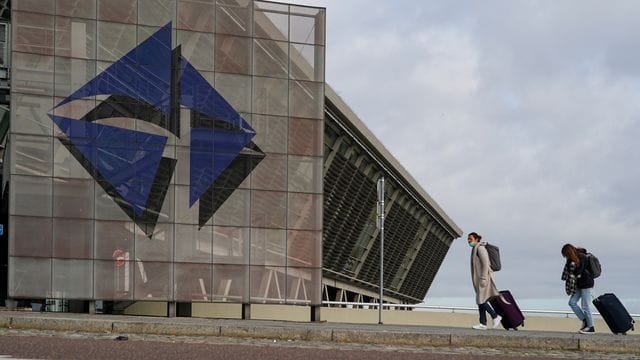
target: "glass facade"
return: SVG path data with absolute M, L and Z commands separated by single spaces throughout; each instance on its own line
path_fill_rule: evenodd
M 9 296 L 17 298 L 51 298 L 116 300 L 320 304 L 322 243 L 325 9 L 249 0 L 83 0 L 17 1 L 12 11 L 12 105 L 10 139 Z

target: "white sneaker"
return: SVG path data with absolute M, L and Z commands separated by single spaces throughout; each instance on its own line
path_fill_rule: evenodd
M 501 323 L 502 318 L 499 314 L 494 320 L 493 318 L 493 329 L 496 329 Z
M 487 326 L 482 324 L 478 324 L 471 327 L 474 329 L 477 330 L 487 330 Z

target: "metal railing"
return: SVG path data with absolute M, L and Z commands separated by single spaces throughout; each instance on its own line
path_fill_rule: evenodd
M 477 307 L 443 306 L 420 304 L 400 304 L 384 303 L 382 309 L 405 311 L 410 309 L 413 310 L 435 311 L 457 313 L 455 312 L 464 313 L 479 311 Z M 350 302 L 328 301 L 323 301 L 321 305 L 328 307 L 343 307 L 357 309 L 378 309 L 379 303 Z M 527 314 L 549 315 L 562 316 L 567 318 L 575 316 L 572 310 L 547 310 L 525 309 L 521 309 L 522 313 Z M 633 319 L 640 321 L 640 314 L 630 314 Z M 599 317 L 600 313 L 594 312 L 591 314 Z

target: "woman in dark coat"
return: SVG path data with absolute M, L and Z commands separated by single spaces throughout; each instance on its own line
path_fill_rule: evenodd
M 569 301 L 569 305 L 575 314 L 582 322 L 582 326 L 578 332 L 588 334 L 595 332 L 590 304 L 591 304 L 592 292 L 594 285 L 594 279 L 589 264 L 589 260 L 585 250 L 581 248 L 577 248 L 570 244 L 565 244 L 562 248 L 561 252 L 566 261 L 562 276 L 562 280 L 564 280 L 566 293 L 570 296 Z M 578 300 L 581 300 L 581 306 L 578 306 Z

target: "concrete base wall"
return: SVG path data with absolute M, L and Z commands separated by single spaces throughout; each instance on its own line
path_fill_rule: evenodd
M 309 322 L 311 315 L 311 308 L 307 306 L 301 306 L 270 304 L 251 304 L 251 314 L 250 318 L 254 320 L 273 320 L 288 321 Z M 192 317 L 205 318 L 238 319 L 242 319 L 242 304 L 228 303 L 192 303 L 191 307 Z M 150 302 L 140 301 L 132 304 L 124 311 L 124 315 L 156 316 L 161 317 L 167 317 L 167 302 Z
M 154 316 L 161 317 L 166 317 L 168 314 L 168 303 L 166 302 L 136 301 L 125 309 L 123 314 L 127 315 Z
M 192 303 L 192 317 L 205 318 L 237 319 L 242 319 L 242 304 L 214 303 Z
M 251 304 L 251 319 L 258 320 L 281 320 L 288 321 L 309 322 L 311 315 L 311 308 L 307 306 L 278 305 L 272 304 Z

